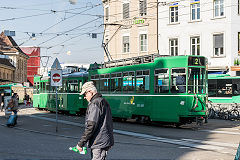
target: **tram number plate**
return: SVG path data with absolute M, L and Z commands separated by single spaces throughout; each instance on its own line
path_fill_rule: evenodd
M 205 62 L 204 57 L 189 57 L 189 62 L 187 63 L 191 66 L 204 66 L 205 64 Z

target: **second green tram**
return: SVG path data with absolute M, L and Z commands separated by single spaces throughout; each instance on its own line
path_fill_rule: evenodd
M 191 56 L 179 56 L 157 57 L 157 58 L 149 56 L 139 57 L 122 60 L 106 63 L 100 67 L 95 67 L 89 69 L 89 79 L 94 82 L 99 92 L 103 94 L 103 95 L 110 104 L 112 111 L 113 118 L 119 118 L 123 119 L 134 118 L 140 121 L 146 122 L 151 121 L 176 123 L 175 124 L 180 125 L 204 119 L 207 115 L 206 109 L 207 93 L 206 95 L 207 87 L 206 58 L 202 56 Z
M 74 72 L 74 73 L 63 75 L 62 80 L 62 86 L 57 88 L 58 90 L 58 94 L 57 98 L 58 102 L 58 110 L 61 112 L 66 112 L 72 114 L 76 114 L 80 113 L 81 114 L 85 113 L 85 111 L 87 107 L 87 102 L 82 95 L 78 95 L 81 90 L 82 85 L 87 81 L 88 77 L 88 73 L 86 72 Z M 56 91 L 55 87 L 51 87 L 50 82 L 50 77 L 45 77 L 37 76 L 35 77 L 34 78 L 34 82 L 33 103 L 33 107 L 41 109 L 43 109 L 55 112 L 56 110 Z
M 208 76 L 208 93 L 209 97 L 208 99 L 213 103 L 230 103 L 228 104 L 235 103 L 240 103 L 240 76 L 231 76 L 227 74 L 211 74 L 209 75 Z

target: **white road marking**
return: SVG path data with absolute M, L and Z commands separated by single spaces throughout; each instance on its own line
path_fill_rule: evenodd
M 114 128 L 114 133 L 120 134 L 122 135 L 131 136 L 135 137 L 149 140 L 154 141 L 172 144 L 181 146 L 182 147 L 190 148 L 194 148 L 206 150 L 209 150 L 225 154 L 228 154 L 235 155 L 237 150 L 238 144 L 227 143 L 208 141 L 199 140 L 189 139 L 174 139 L 159 137 L 146 134 L 132 132 L 120 130 L 115 130 Z M 67 121 L 61 120 L 58 120 L 58 122 L 71 125 L 82 127 L 86 126 L 83 124 Z M 33 115 L 30 115 L 30 117 L 35 118 L 46 120 L 50 121 L 55 122 L 56 120 L 52 118 L 42 117 L 37 116 Z M 225 132 L 221 132 L 219 133 L 223 133 Z M 215 133 L 217 132 L 212 132 Z
M 204 132 L 214 133 L 227 134 L 236 135 L 240 135 L 240 133 L 236 132 L 223 131 L 217 130 L 198 130 Z

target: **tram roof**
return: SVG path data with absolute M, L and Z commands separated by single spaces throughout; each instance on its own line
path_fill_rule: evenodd
M 182 67 L 193 66 L 195 65 L 189 65 L 189 57 L 201 57 L 205 58 L 206 57 L 202 56 L 184 55 L 176 56 L 162 56 L 150 55 L 147 57 L 148 56 L 139 57 L 141 62 L 141 63 L 136 61 L 139 60 L 138 57 L 129 58 L 126 60 L 118 60 L 110 62 L 105 62 L 105 63 L 100 65 L 96 64 L 91 65 L 89 71 L 92 72 L 96 71 L 98 69 L 104 69 L 100 72 L 114 72 L 119 70 L 120 68 L 126 70 L 124 69 L 128 70 L 129 68 L 134 69 L 132 68 L 139 69 L 149 69 L 149 67 L 154 67 L 156 66 L 162 68 L 177 68 Z M 203 67 L 203 65 L 197 65 L 195 66 Z M 150 60 L 151 58 L 151 62 L 146 61 L 149 60 Z
M 88 72 L 87 71 L 84 71 L 80 72 L 75 72 L 70 74 L 66 74 L 62 76 L 65 78 L 76 77 L 88 77 Z
M 208 77 L 208 79 L 240 79 L 240 76 L 232 76 L 228 74 L 209 74 Z

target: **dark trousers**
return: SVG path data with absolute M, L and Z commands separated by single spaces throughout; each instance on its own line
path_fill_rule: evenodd
M 106 147 L 108 148 L 95 149 L 91 149 L 91 159 L 94 160 L 106 160 L 107 153 L 110 148 L 111 147 Z

